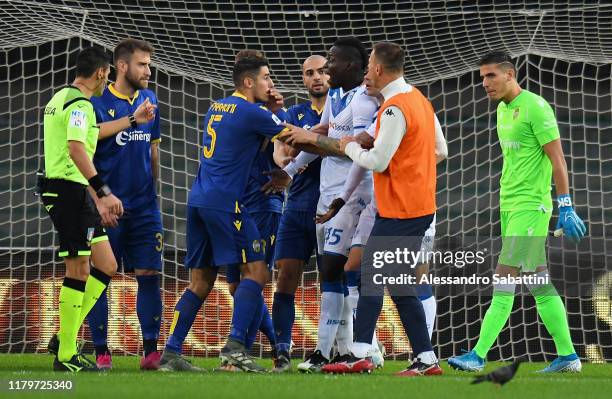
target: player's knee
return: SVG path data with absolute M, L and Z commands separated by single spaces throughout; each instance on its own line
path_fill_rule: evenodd
M 529 279 L 527 280 L 526 285 L 532 295 L 536 298 L 536 302 L 540 301 L 546 297 L 558 296 L 558 292 L 554 286 L 551 282 L 549 273 L 547 269 L 541 269 L 535 273 L 525 276 Z
M 300 264 L 296 265 L 283 262 L 277 262 L 278 274 L 276 282 L 277 292 L 288 294 L 294 294 L 296 291 L 300 281 L 302 273 L 302 265 Z
M 205 299 L 212 290 L 214 284 L 215 283 L 211 284 L 210 283 L 205 281 L 200 280 L 198 281 L 191 281 L 189 287 L 189 289 L 201 299 Z
M 271 278 L 271 274 L 267 266 L 263 261 L 262 261 L 245 264 L 242 268 L 242 274 L 243 278 L 251 279 L 263 286 L 267 284 Z
M 202 299 L 205 299 L 213 289 L 216 278 L 216 270 L 210 269 L 192 269 L 191 274 L 190 283 L 188 288 L 198 296 Z
M 66 270 L 65 275 L 66 277 L 78 280 L 83 281 L 87 280 L 90 271 L 89 262 L 89 257 L 83 256 L 79 256 L 77 257 L 65 258 Z
M 322 281 L 329 282 L 334 282 L 341 281 L 343 276 L 344 269 L 344 265 L 346 262 L 346 257 L 339 255 L 324 255 L 322 260 L 322 264 L 320 270 L 320 276 Z
M 66 270 L 66 277 L 82 281 L 86 281 L 88 278 L 90 273 L 88 268 L 77 268 L 70 271 Z
M 429 264 L 427 263 L 421 263 L 416 266 L 415 271 L 417 282 L 421 281 L 423 276 L 428 274 L 429 272 Z
M 356 246 L 350 249 L 348 258 L 344 266 L 344 271 L 347 272 L 355 271 L 359 271 L 361 266 L 362 252 L 362 248 Z
M 112 277 L 117 272 L 118 266 L 116 259 L 113 257 L 106 259 L 104 261 L 96 263 L 95 266 L 96 268 L 105 274 Z

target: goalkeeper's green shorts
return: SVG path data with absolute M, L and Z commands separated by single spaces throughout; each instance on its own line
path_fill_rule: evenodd
M 501 221 L 502 247 L 498 264 L 520 268 L 522 272 L 533 272 L 540 266 L 546 266 L 546 240 L 552 211 L 500 211 Z

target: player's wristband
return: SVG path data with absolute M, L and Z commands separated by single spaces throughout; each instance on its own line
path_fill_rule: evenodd
M 295 162 L 293 161 L 292 161 L 284 167 L 283 170 L 284 171 L 293 179 L 295 175 L 299 172 L 299 169 L 295 166 Z
M 572 207 L 573 204 L 571 198 L 569 194 L 563 194 L 565 195 L 560 195 L 557 199 L 558 204 L 558 208 L 567 207 Z
M 100 198 L 104 197 L 111 194 L 111 191 L 109 187 L 108 187 L 100 176 L 96 174 L 88 180 L 88 181 L 90 185 L 96 193 L 97 197 Z
M 133 114 L 129 114 L 128 117 L 130 123 L 132 128 L 137 128 L 137 124 L 135 116 Z

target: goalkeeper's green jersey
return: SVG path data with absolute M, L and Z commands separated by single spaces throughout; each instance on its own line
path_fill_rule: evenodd
M 87 154 L 92 160 L 96 148 L 99 130 L 96 124 L 96 116 L 91 102 L 83 95 L 79 89 L 73 86 L 69 86 L 57 92 L 45 107 L 44 116 L 44 143 L 45 173 L 47 178 L 62 179 L 88 185 L 88 182 L 75 165 L 69 154 L 69 141 L 78 141 L 84 143 Z
M 551 184 L 552 172 L 552 165 L 542 146 L 560 137 L 556 119 L 551 107 L 542 97 L 523 89 L 510 103 L 500 102 L 497 109 L 497 132 L 503 155 L 503 167 L 500 185 L 500 211 L 529 210 L 552 210 Z

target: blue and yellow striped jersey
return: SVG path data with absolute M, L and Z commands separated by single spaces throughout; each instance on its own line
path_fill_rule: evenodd
M 272 139 L 285 128 L 279 118 L 264 107 L 250 102 L 240 93 L 236 92 L 231 96 L 213 103 L 210 107 L 203 121 L 203 147 L 200 153 L 200 163 L 198 173 L 189 193 L 188 205 L 236 213 L 242 207 L 247 183 L 253 163 L 259 151 Z

